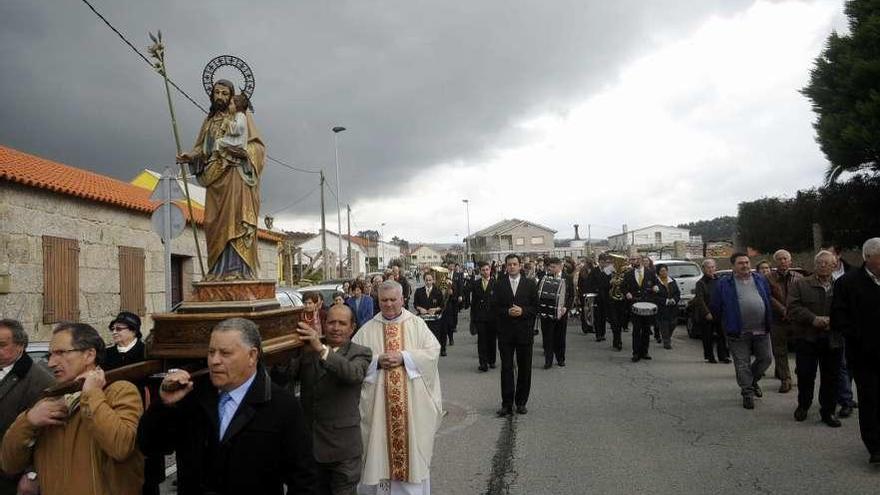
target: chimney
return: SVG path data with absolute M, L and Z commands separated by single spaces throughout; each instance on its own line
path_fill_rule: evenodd
M 575 235 L 574 239 L 576 240 L 580 240 L 579 231 L 579 225 L 577 224 L 573 224 Z
M 623 224 L 622 228 L 622 232 L 627 234 L 628 230 L 627 224 Z

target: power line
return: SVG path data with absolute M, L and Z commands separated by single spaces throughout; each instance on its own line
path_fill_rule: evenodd
M 282 211 L 292 207 L 298 204 L 307 199 L 315 192 L 317 188 L 313 188 L 292 202 L 268 214 L 269 215 L 274 215 Z
M 152 68 L 155 68 L 154 63 L 132 43 L 114 26 L 87 0 L 81 0 L 85 5 L 134 52 Z M 173 88 L 204 113 L 207 114 L 208 110 L 201 105 L 175 83 L 172 79 L 168 78 L 168 82 Z M 277 164 L 297 172 L 319 174 L 321 171 L 310 170 L 296 167 L 275 158 L 267 154 L 267 159 Z

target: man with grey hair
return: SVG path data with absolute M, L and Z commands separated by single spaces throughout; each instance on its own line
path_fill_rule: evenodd
M 870 455 L 869 460 L 870 464 L 880 464 L 880 362 L 877 358 L 880 353 L 880 236 L 866 240 L 862 248 L 864 263 L 860 269 L 850 271 L 838 279 L 834 284 L 834 297 L 832 302 L 830 322 L 830 326 L 844 335 L 847 362 L 856 384 L 859 400 L 859 422 L 862 439 Z
M 786 249 L 780 249 L 775 252 L 773 256 L 776 265 L 775 270 L 768 278 L 771 285 L 771 299 L 773 319 L 771 339 L 775 369 L 775 375 L 780 381 L 779 393 L 788 393 L 792 387 L 791 373 L 788 356 L 788 343 L 793 327 L 787 311 L 787 299 L 792 287 L 802 275 L 792 270 L 792 256 Z
M 363 469 L 358 494 L 413 494 L 426 495 L 430 493 L 430 466 L 435 435 L 440 425 L 442 408 L 441 390 L 438 369 L 440 345 L 423 320 L 402 307 L 404 303 L 402 287 L 394 280 L 387 280 L 379 286 L 379 301 L 381 312 L 363 326 L 351 341 L 356 344 L 369 347 L 373 356 L 365 377 L 360 400 L 361 427 L 364 449 Z
M 0 440 L 19 414 L 34 405 L 40 397 L 42 391 L 54 383 L 54 379 L 47 369 L 33 361 L 25 351 L 28 343 L 28 335 L 19 321 L 10 319 L 0 319 Z M 35 472 L 29 472 L 27 476 L 17 473 L 5 473 L 0 469 L 0 495 L 15 495 L 19 487 L 23 493 L 28 488 L 38 488 Z
M 830 326 L 830 312 L 833 293 L 833 282 L 832 273 L 836 265 L 836 257 L 832 252 L 822 250 L 816 255 L 814 261 L 814 274 L 796 281 L 788 295 L 788 314 L 793 325 L 792 335 L 796 343 L 796 372 L 798 379 L 798 405 L 794 413 L 796 421 L 804 421 L 812 404 L 817 367 L 820 372 L 820 386 L 819 393 L 820 415 L 823 422 L 832 427 L 840 427 L 841 423 L 835 415 L 837 390 L 837 381 L 843 348 L 843 338 L 839 330 Z
M 716 271 L 717 266 L 714 259 L 708 258 L 702 261 L 703 276 L 696 282 L 695 291 L 695 296 L 692 303 L 694 309 L 693 316 L 702 339 L 705 360 L 709 363 L 730 363 L 730 360 L 725 337 L 719 319 L 715 317 L 710 310 L 711 304 L 711 297 L 717 282 Z
M 179 494 L 226 493 L 282 493 L 285 486 L 288 493 L 314 493 L 316 480 L 310 439 L 306 433 L 302 411 L 295 397 L 270 380 L 261 360 L 261 340 L 258 327 L 251 321 L 239 317 L 221 321 L 212 331 L 207 356 L 209 379 L 194 382 L 187 371 L 170 369 L 161 386 L 158 398 L 144 415 L 138 429 L 138 445 L 148 457 L 177 452 Z

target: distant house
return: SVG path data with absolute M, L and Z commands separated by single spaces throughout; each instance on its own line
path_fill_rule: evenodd
M 160 203 L 150 200 L 151 190 L 106 176 L 52 161 L 0 146 L 0 308 L 0 316 L 21 320 L 34 340 L 48 340 L 54 324 L 61 321 L 78 321 L 91 324 L 107 337 L 107 325 L 120 310 L 132 311 L 144 317 L 143 329 L 146 334 L 152 328 L 151 313 L 165 311 L 165 279 L 164 248 L 160 237 L 152 230 L 151 215 Z M 201 278 L 192 231 L 188 229 L 172 241 L 171 280 L 172 302 L 180 302 L 191 294 L 191 281 Z M 258 233 L 260 266 L 258 272 L 260 278 L 276 280 L 277 275 L 278 249 L 283 237 L 261 229 Z M 193 214 L 197 227 L 203 223 L 204 210 L 195 206 Z M 206 254 L 204 232 L 199 229 L 199 242 L 203 258 Z
M 424 268 L 430 266 L 440 265 L 442 263 L 443 259 L 440 253 L 426 245 L 421 245 L 412 251 L 410 258 L 412 264 L 420 268 Z
M 500 221 L 473 234 L 467 238 L 470 250 L 478 259 L 489 260 L 502 260 L 508 253 L 551 253 L 554 248 L 554 238 L 556 231 L 545 226 L 529 221 L 514 218 Z
M 341 236 L 327 229 L 326 234 L 327 261 L 330 265 L 329 273 L 333 276 L 338 276 L 338 264 L 341 255 L 345 269 L 351 268 L 352 276 L 363 275 L 368 272 L 367 261 L 368 253 L 367 249 L 353 237 L 351 245 L 352 254 L 350 263 L 347 259 L 348 255 L 348 240 L 345 235 Z M 323 267 L 324 257 L 319 257 L 322 247 L 322 237 L 320 232 L 296 244 L 304 258 L 303 264 L 315 269 Z M 341 239 L 342 253 L 338 252 Z
M 623 233 L 607 237 L 610 249 L 620 251 L 627 249 L 630 245 L 640 248 L 653 248 L 672 245 L 677 241 L 682 241 L 687 243 L 692 241 L 689 229 L 680 228 L 672 226 L 658 224 L 631 230 L 625 230 Z

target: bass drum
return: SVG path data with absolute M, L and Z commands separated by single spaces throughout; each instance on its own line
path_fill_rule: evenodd
M 538 306 L 537 313 L 540 318 L 556 320 L 560 319 L 561 315 L 561 299 L 560 295 L 564 288 L 563 280 L 549 276 L 545 276 L 539 284 L 538 295 Z

